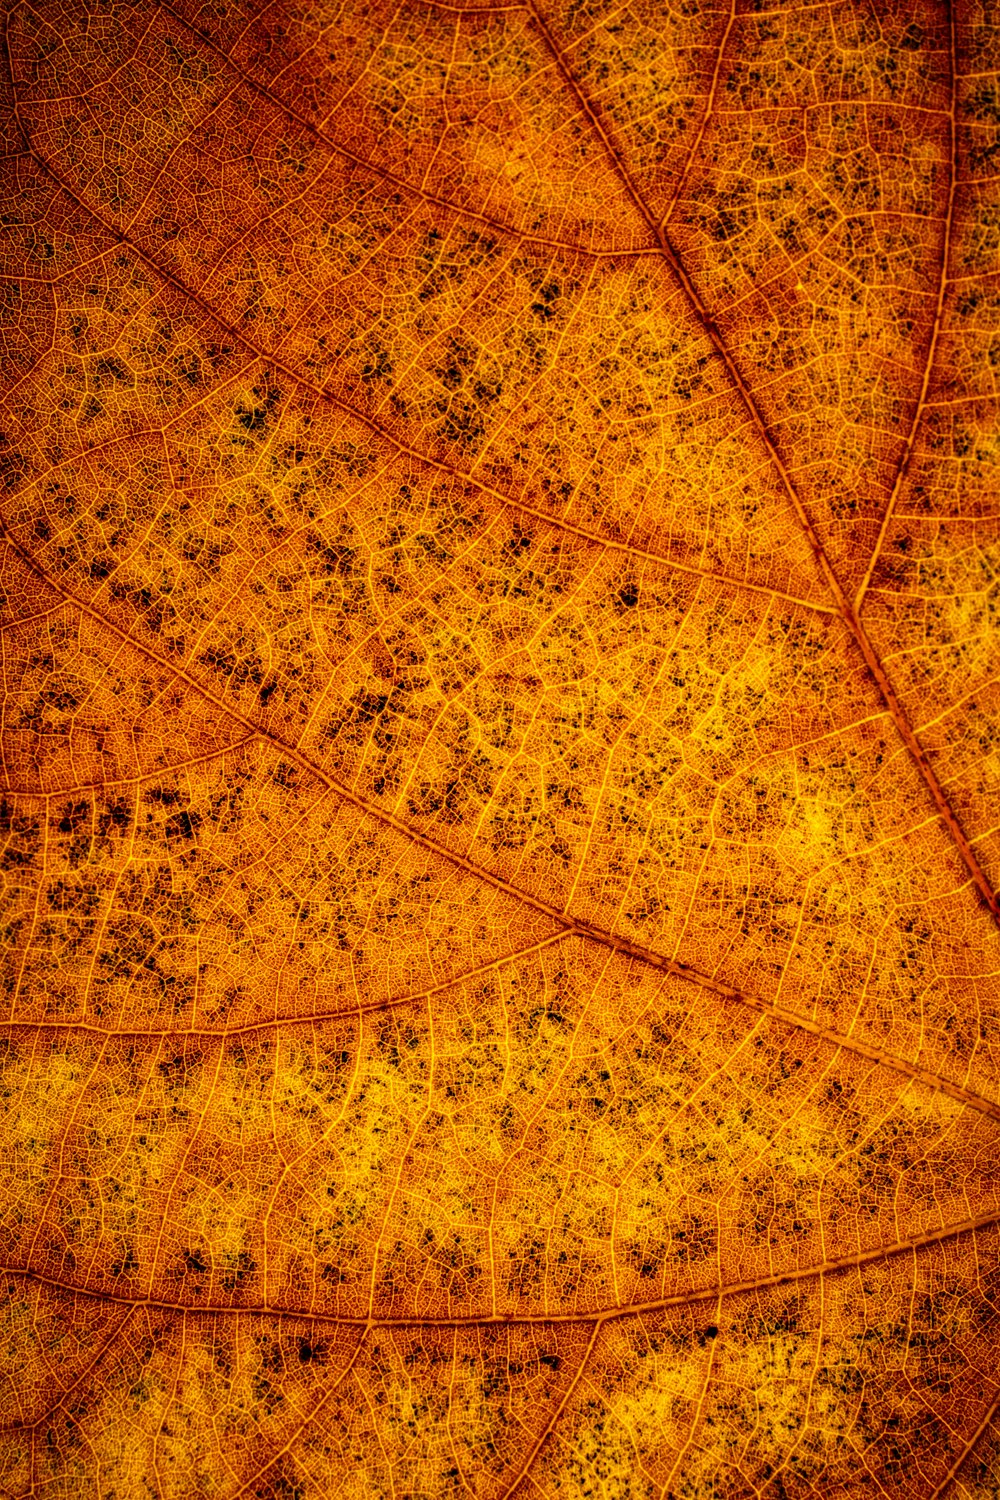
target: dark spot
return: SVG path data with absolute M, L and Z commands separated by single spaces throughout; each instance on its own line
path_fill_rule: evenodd
M 95 365 L 95 372 L 98 378 L 109 378 L 117 383 L 126 381 L 129 373 L 121 361 L 114 357 L 106 357 L 98 360 Z
M 260 431 L 266 424 L 266 413 L 263 408 L 256 407 L 249 409 L 239 407 L 237 411 L 237 418 L 241 426 L 248 432 Z
M 201 819 L 199 813 L 182 810 L 169 818 L 165 825 L 165 834 L 168 842 L 180 839 L 187 841 L 193 840 Z
M 184 1087 L 189 1081 L 189 1073 L 195 1071 L 202 1060 L 201 1053 L 195 1052 L 187 1057 L 180 1053 L 159 1063 L 157 1069 L 169 1087 Z
M 323 1364 L 326 1353 L 326 1345 L 321 1341 L 313 1341 L 304 1337 L 300 1340 L 298 1352 L 300 1362 L 307 1363 L 314 1361 Z
M 58 831 L 64 834 L 71 834 L 76 832 L 87 818 L 90 810 L 88 803 L 81 801 L 74 803 L 67 804 L 63 810 L 58 825 Z
M 246 1251 L 240 1251 L 235 1257 L 229 1257 L 230 1264 L 222 1279 L 222 1284 L 225 1291 L 231 1293 L 241 1286 L 244 1281 L 252 1276 L 257 1268 L 256 1263 Z
M 175 789 L 150 788 L 145 795 L 146 801 L 168 806 L 175 804 L 180 799 L 180 795 Z
M 380 694 L 363 693 L 355 696 L 357 722 L 364 724 L 370 723 L 384 712 L 389 702 L 388 695 Z
M 638 590 L 634 584 L 629 583 L 622 588 L 619 592 L 618 597 L 622 605 L 628 608 L 632 608 L 638 603 Z
M 113 1262 L 111 1266 L 111 1276 L 116 1279 L 122 1276 L 131 1276 L 139 1269 L 133 1246 L 128 1246 L 123 1257 Z
M 362 380 L 368 383 L 389 378 L 393 373 L 393 366 L 389 353 L 380 347 L 362 368 Z

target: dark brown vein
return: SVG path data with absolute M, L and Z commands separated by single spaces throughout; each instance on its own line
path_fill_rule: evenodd
M 510 1483 L 506 1485 L 500 1500 L 509 1500 L 529 1473 L 542 1448 L 556 1427 L 584 1375 L 602 1328 L 602 1322 L 599 1318 L 594 1322 L 590 1337 L 573 1375 L 556 1406 L 546 1420 L 538 1437 L 529 1449 L 528 1453 Z
M 289 1452 L 310 1424 L 315 1422 L 320 1412 L 340 1386 L 351 1374 L 360 1356 L 370 1329 L 366 1325 L 361 1331 L 349 1360 L 336 1374 L 329 1386 L 322 1390 L 317 1399 L 297 1424 L 292 1426 L 284 1442 L 271 1455 L 266 1463 L 255 1473 L 248 1477 L 232 1495 L 230 1500 L 237 1500 L 247 1492 L 251 1485 L 258 1485 L 279 1463 L 282 1457 Z M 255 1497 L 262 1497 L 266 1491 L 256 1487 L 253 1492 Z M 270 1490 L 276 1496 L 282 1491 L 276 1486 Z
M 41 801 L 49 801 L 86 792 L 106 791 L 111 787 L 135 787 L 162 776 L 176 774 L 209 764 L 250 744 L 260 738 L 258 732 L 253 732 L 194 756 L 180 757 L 176 760 L 166 761 L 155 770 L 113 777 L 108 777 L 58 786 L 33 788 L 14 784 L 5 765 L 4 770 L 5 790 L 12 796 Z M 60 603 L 34 615 L 20 618 L 12 629 L 50 616 L 55 609 L 63 607 L 69 602 L 63 595 Z M 0 535 L 9 546 L 9 540 L 0 521 Z M 7 627 L 0 626 L 0 637 Z
M 1000 1222 L 1000 1214 L 991 1212 L 896 1241 L 802 1267 L 792 1267 L 763 1276 L 730 1283 L 716 1283 L 663 1297 L 592 1310 L 525 1313 L 490 1313 L 439 1317 L 419 1315 L 378 1318 L 317 1312 L 268 1304 L 238 1305 L 213 1304 L 191 1305 L 153 1297 L 131 1297 L 108 1289 L 94 1290 L 29 1268 L 8 1264 L 0 1265 L 0 1275 L 17 1276 L 62 1293 L 83 1296 L 133 1309 L 147 1307 L 171 1313 L 201 1316 L 234 1316 L 291 1318 L 344 1326 L 380 1328 L 436 1327 L 529 1326 L 564 1324 L 587 1326 L 633 1316 L 637 1317 L 718 1298 L 741 1295 L 856 1268 L 903 1253 L 909 1253 L 970 1233 L 986 1230 Z
M 503 233 L 581 255 L 663 254 L 688 298 L 715 350 L 720 355 L 781 479 L 782 485 L 810 543 L 818 566 L 835 601 L 836 609 L 813 605 L 774 590 L 734 580 L 594 535 L 492 490 L 455 469 L 411 450 L 342 400 L 323 390 L 316 390 L 273 357 L 256 348 L 218 315 L 209 305 L 158 264 L 126 236 L 104 226 L 121 243 L 131 246 L 158 274 L 199 305 L 257 358 L 266 359 L 296 384 L 331 402 L 381 435 L 399 449 L 423 463 L 470 482 L 505 505 L 512 506 L 551 525 L 560 526 L 592 542 L 742 588 L 747 588 L 825 612 L 840 614 L 856 642 L 895 723 L 957 847 L 978 892 L 995 917 L 1000 918 L 1000 906 L 925 752 L 922 748 L 859 619 L 862 602 L 870 584 L 911 460 L 918 430 L 926 405 L 943 314 L 955 189 L 955 51 L 954 20 L 949 6 L 952 51 L 951 172 L 938 296 L 921 385 L 910 428 L 898 464 L 891 493 L 865 576 L 852 603 L 847 597 L 772 437 L 769 427 L 726 344 L 721 330 L 708 312 L 665 231 L 670 208 L 659 225 L 654 225 L 644 201 L 632 184 L 627 169 L 600 124 L 598 116 L 576 84 L 541 16 L 531 7 L 538 24 L 545 35 L 556 63 L 622 176 L 631 197 L 657 239 L 657 247 L 623 252 L 590 250 L 514 230 L 489 216 L 466 210 L 416 188 L 337 145 L 254 79 L 242 73 L 208 37 L 182 18 L 165 2 L 162 7 L 223 57 L 246 84 L 271 101 L 339 155 L 450 212 L 477 220 Z M 777 1273 L 759 1280 L 716 1286 L 643 1303 L 635 1303 L 587 1314 L 523 1315 L 452 1318 L 406 1318 L 379 1320 L 318 1315 L 280 1308 L 190 1307 L 149 1298 L 132 1299 L 74 1286 L 29 1270 L 7 1270 L 7 1274 L 20 1275 L 39 1284 L 80 1295 L 110 1301 L 128 1309 L 122 1328 L 138 1307 L 148 1307 L 189 1315 L 237 1314 L 306 1318 L 360 1327 L 361 1333 L 348 1366 L 336 1378 L 333 1389 L 347 1376 L 363 1346 L 367 1334 L 372 1328 L 438 1325 L 447 1327 L 478 1326 L 489 1323 L 516 1324 L 578 1323 L 592 1326 L 589 1341 L 575 1372 L 560 1401 L 504 1495 L 507 1500 L 530 1469 L 579 1385 L 604 1323 L 617 1318 L 642 1315 L 711 1298 L 735 1295 L 856 1267 L 896 1254 L 915 1250 L 955 1236 L 990 1227 L 998 1221 L 995 1214 L 966 1220 L 956 1225 L 807 1268 Z M 724 998 L 737 1000 L 879 1063 L 883 1063 L 924 1082 L 1000 1120 L 1000 1107 L 966 1092 L 962 1088 L 898 1058 L 821 1027 L 800 1016 L 741 993 L 704 975 L 593 925 L 577 921 L 512 886 L 409 827 L 403 821 L 372 806 L 328 777 L 315 763 L 214 696 L 186 673 L 160 658 L 56 584 L 62 596 L 112 630 L 133 647 L 143 652 L 246 727 L 250 735 L 268 740 L 320 779 L 328 788 L 383 823 L 437 855 L 470 871 L 478 878 L 563 923 L 563 931 L 524 951 L 532 951 L 571 936 L 588 937 L 628 956 L 694 982 Z M 995 1417 L 1000 1403 L 1000 1396 L 988 1408 L 981 1422 L 942 1480 L 935 1488 L 931 1500 L 937 1500 L 955 1479 L 961 1467 Z M 323 1404 L 325 1395 L 280 1451 L 284 1452 Z M 732 19 L 731 15 L 716 63 L 713 95 Z M 69 192 L 52 168 L 33 153 L 38 164 Z M 374 1004 L 363 1009 L 382 1009 L 384 1004 L 404 1004 L 415 997 L 404 997 L 399 1000 Z M 423 992 L 427 996 L 461 981 L 460 977 Z M 692 153 L 697 150 L 708 117 L 706 112 Z M 513 955 L 483 967 L 491 969 L 517 956 Z M 236 1030 L 219 1033 L 169 1033 L 173 1035 L 201 1034 L 232 1035 Z M 253 1030 L 279 1023 L 267 1022 L 238 1030 Z M 315 1018 L 290 1017 L 289 1025 Z M 676 201 L 692 157 L 673 197 Z M 19 553 L 34 568 L 34 561 L 17 547 Z M 359 1014 L 356 1009 L 341 1013 L 345 1018 Z M 85 211 L 94 212 L 70 193 Z M 239 1493 L 255 1481 L 248 1480 Z
M 305 753 L 218 696 L 191 675 L 113 622 L 54 578 L 50 578 L 0 521 L 0 535 L 38 576 L 73 605 L 243 727 L 252 736 L 266 742 L 359 811 L 442 860 L 462 870 L 517 902 L 551 918 L 565 933 L 579 935 L 680 979 L 685 979 L 725 1000 L 739 1002 L 816 1037 L 925 1083 L 999 1121 L 1000 1105 L 986 1100 L 962 1086 L 870 1044 L 825 1027 L 800 1014 L 745 993 L 679 960 L 671 959 L 624 936 L 578 918 L 511 883 L 374 804 L 334 778 Z
M 962 1446 L 956 1458 L 950 1466 L 944 1477 L 930 1494 L 927 1500 L 938 1500 L 955 1480 L 961 1468 L 975 1450 L 980 1440 L 989 1428 L 1000 1411 L 1000 1393 L 988 1406 L 983 1417 L 970 1437 Z
M 951 836 L 981 900 L 1000 925 L 1000 898 L 993 888 L 907 716 L 825 550 L 762 413 L 716 320 L 712 317 L 664 227 L 656 221 L 604 127 L 596 111 L 562 57 L 558 43 L 537 8 L 532 6 L 536 21 L 565 80 L 616 169 L 629 198 L 638 207 L 708 339 L 721 358 L 780 479 L 781 486 L 801 526 L 836 607 L 859 648 L 866 665 L 909 752 Z
M 956 96 L 957 88 L 957 63 L 954 14 L 952 0 L 946 0 L 949 29 L 951 100 L 948 118 L 949 140 L 949 183 L 946 213 L 942 239 L 939 277 L 934 317 L 926 352 L 920 390 L 907 436 L 897 464 L 892 487 L 875 544 L 864 576 L 853 601 L 853 611 L 859 615 L 885 541 L 913 456 L 917 434 L 926 408 L 943 318 L 944 304 L 948 283 L 952 231 L 957 183 Z
M 137 1309 L 137 1305 L 130 1306 L 125 1303 L 116 1303 L 124 1309 L 124 1314 L 112 1330 L 101 1342 L 95 1355 L 87 1360 L 83 1368 L 69 1385 L 61 1390 L 44 1413 L 33 1423 L 14 1422 L 0 1428 L 0 1432 L 31 1431 L 49 1419 L 53 1413 L 63 1407 L 67 1401 L 99 1365 L 104 1356 L 121 1337 L 133 1314 Z M 10 1272 L 5 1274 L 20 1274 L 29 1279 L 26 1273 Z M 114 1299 L 101 1297 L 102 1301 L 109 1302 Z M 45 1284 L 31 1277 L 39 1285 Z
M 718 46 L 712 77 L 704 110 L 694 139 L 689 150 L 686 154 L 684 166 L 678 176 L 676 185 L 660 221 L 660 230 L 664 231 L 673 214 L 699 150 L 711 117 L 724 57 L 732 29 L 737 17 L 737 0 L 731 0 L 729 15 Z
M 604 536 L 493 488 L 473 475 L 410 446 L 376 420 L 326 388 L 312 384 L 279 357 L 261 347 L 227 321 L 206 297 L 195 291 L 147 252 L 138 242 L 100 217 L 38 152 L 29 147 L 29 156 L 71 200 L 115 241 L 133 251 L 152 272 L 197 307 L 250 356 L 271 366 L 300 390 L 333 407 L 364 426 L 403 455 L 454 480 L 473 487 L 502 506 L 530 516 L 535 520 L 602 548 L 694 576 L 784 601 L 820 614 L 833 615 L 836 611 L 821 603 L 805 599 L 770 586 L 736 578 L 696 564 L 679 561 L 663 553 Z
M 529 945 L 467 970 L 420 990 L 358 1004 L 348 1008 L 284 1014 L 263 1020 L 230 1026 L 204 1027 L 189 1026 L 161 1028 L 123 1027 L 102 1026 L 94 1022 L 67 1020 L 8 1020 L 3 1028 L 10 1031 L 71 1032 L 141 1041 L 158 1040 L 184 1040 L 223 1041 L 285 1027 L 291 1030 L 300 1026 L 314 1026 L 347 1021 L 366 1015 L 418 1004 L 576 936 L 571 930 L 563 929 Z
M 231 70 L 237 80 L 279 109 L 328 150 L 395 187 L 459 218 L 469 219 L 508 237 L 555 250 L 588 258 L 632 258 L 656 256 L 656 247 L 643 246 L 633 249 L 597 249 L 523 230 L 485 213 L 456 203 L 432 193 L 342 145 L 266 85 L 235 64 L 232 59 L 208 34 L 182 15 L 166 0 L 157 0 L 160 9 L 169 15 L 190 34 L 196 37 Z M 503 9 L 524 10 L 521 3 Z
M 675 960 L 670 960 L 623 937 L 569 918 L 557 908 L 518 889 L 464 857 L 411 828 L 408 824 L 385 811 L 372 806 L 348 788 L 337 783 L 312 760 L 271 732 L 262 728 L 216 696 L 181 668 L 161 657 L 146 646 L 115 626 L 91 606 L 67 590 L 59 583 L 43 574 L 30 554 L 6 531 L 8 539 L 25 562 L 76 606 L 115 631 L 122 638 L 167 670 L 174 673 L 216 706 L 237 719 L 249 730 L 272 742 L 291 758 L 364 812 L 391 827 L 408 839 L 416 841 L 431 852 L 459 866 L 477 878 L 501 890 L 513 899 L 532 906 L 557 922 L 568 931 L 576 932 L 677 976 L 689 979 L 725 998 L 738 999 L 787 1021 L 870 1059 L 891 1064 L 890 1055 L 816 1025 L 805 1018 L 744 995 L 730 987 Z M 246 337 L 226 323 L 209 303 L 155 261 L 136 243 L 101 219 L 91 207 L 83 202 L 43 158 L 36 156 L 38 163 L 82 210 L 87 213 L 118 241 L 127 244 L 160 276 L 197 305 L 256 358 L 269 361 L 295 384 L 307 389 L 319 399 L 326 399 L 352 417 L 363 422 L 402 451 L 415 459 L 450 475 L 478 485 L 500 503 L 512 505 L 544 521 L 552 521 L 551 517 L 521 504 L 485 486 L 447 465 L 409 448 L 337 397 L 300 379 L 293 370 L 255 346 Z M 810 537 L 810 543 L 830 575 L 836 581 L 816 536 L 801 505 L 748 391 L 743 387 L 739 373 L 730 361 L 724 345 L 720 345 L 719 351 L 731 366 L 731 373 L 740 386 L 747 409 L 761 430 L 770 455 L 781 471 L 786 490 L 794 502 Z M 978 1097 L 959 1085 L 941 1080 L 935 1086 L 976 1108 Z M 869 646 L 877 681 L 880 673 L 884 684 L 883 694 L 892 715 L 899 728 L 899 719 L 893 711 L 894 697 Z M 602 538 L 559 522 L 589 541 L 601 546 L 620 547 L 631 553 L 637 549 L 606 541 Z M 937 1076 L 900 1060 L 902 1072 L 928 1082 Z M 938 802 L 939 811 L 953 835 L 958 824 L 945 800 L 943 806 Z M 684 282 L 689 298 L 695 303 L 697 295 L 678 262 L 674 271 Z M 1000 1118 L 1000 1106 L 990 1104 L 984 1112 Z M 656 554 L 641 554 L 654 560 L 672 565 L 671 560 Z M 711 320 L 698 302 L 699 317 L 706 326 Z M 595 118 L 594 123 L 610 152 L 611 146 Z M 987 884 L 993 903 L 992 909 L 1000 913 L 1000 907 Z M 841 590 L 840 597 L 842 608 L 849 608 Z M 746 586 L 736 581 L 719 579 L 738 587 Z M 918 745 L 915 751 L 927 762 L 924 753 Z M 909 730 L 913 745 L 908 745 L 912 753 L 916 740 Z M 969 857 L 980 869 L 970 848 Z M 933 773 L 927 763 L 927 773 L 933 778 Z M 654 233 L 658 233 L 656 226 L 651 224 Z M 636 202 L 642 201 L 636 194 Z

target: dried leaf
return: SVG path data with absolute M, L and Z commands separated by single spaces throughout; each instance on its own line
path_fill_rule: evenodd
M 15 4 L 6 13 L 4 254 L 2 858 L 5 947 L 2 1494 L 86 1497 L 600 1497 L 604 1500 L 997 1497 L 1000 919 L 997 365 L 1000 361 L 997 14 L 972 0 L 707 8 L 694 3 L 306 5 L 284 0 Z

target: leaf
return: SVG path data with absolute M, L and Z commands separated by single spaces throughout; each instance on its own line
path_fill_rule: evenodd
M 3 571 L 4 1299 L 3 1494 L 251 1496 L 950 1497 L 998 1494 L 998 794 L 997 35 L 988 5 L 770 7 L 511 5 L 76 4 L 8 10 L 4 243 Z

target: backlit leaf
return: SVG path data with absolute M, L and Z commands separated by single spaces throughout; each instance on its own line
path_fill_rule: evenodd
M 3 1496 L 312 1499 L 331 1497 L 986 1500 L 999 1494 L 1000 754 L 998 16 L 973 0 L 733 6 L 591 0 L 490 4 L 182 0 L 126 5 L 13 1 L 6 14 L 2 468 L 2 1142 Z

